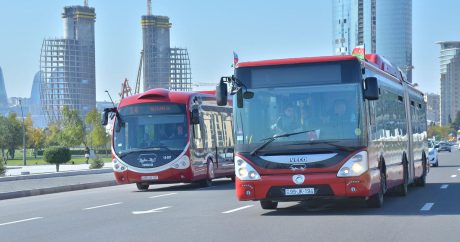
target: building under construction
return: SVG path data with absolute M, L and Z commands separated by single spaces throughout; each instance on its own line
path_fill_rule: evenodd
M 141 22 L 143 33 L 143 75 L 144 73 L 143 87 L 144 91 L 154 88 L 164 88 L 174 90 L 187 91 L 191 91 L 191 77 L 190 62 L 187 50 L 182 48 L 170 48 L 170 29 L 172 25 L 169 20 L 169 17 L 163 16 L 156 16 L 151 14 L 151 1 L 147 0 L 147 15 L 141 16 Z
M 40 88 L 41 102 L 43 110 L 49 122 L 60 121 L 62 109 L 67 106 L 70 110 L 78 110 L 81 117 L 85 117 L 90 110 L 96 107 L 95 65 L 95 36 L 94 25 L 96 16 L 94 8 L 88 7 L 86 0 L 84 6 L 71 6 L 65 7 L 62 16 L 64 24 L 64 38 L 60 39 L 46 39 L 43 41 L 40 58 L 41 82 Z

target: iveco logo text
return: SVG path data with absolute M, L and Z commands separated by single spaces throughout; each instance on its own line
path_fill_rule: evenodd
M 306 163 L 307 161 L 307 157 L 305 156 L 303 157 L 290 157 L 290 160 L 289 158 L 290 163 Z

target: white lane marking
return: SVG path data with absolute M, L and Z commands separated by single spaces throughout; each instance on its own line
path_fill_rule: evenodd
M 85 208 L 82 210 L 89 210 L 105 207 L 112 206 L 122 204 L 121 202 L 116 202 L 118 203 L 114 203 L 108 204 L 97 206 Z
M 159 212 L 162 212 L 158 210 L 161 210 L 166 209 L 171 207 L 169 206 L 166 207 L 162 207 L 150 210 L 142 211 L 134 211 L 131 213 L 135 215 L 144 214 Z
M 447 189 L 449 185 L 447 184 L 445 184 L 441 186 L 440 189 Z
M 427 203 L 419 210 L 422 211 L 427 211 L 431 210 L 431 209 L 434 204 L 435 203 Z
M 169 196 L 177 194 L 178 193 L 167 193 L 169 194 L 165 194 L 148 197 L 151 198 L 156 198 L 160 197 Z
M 234 212 L 248 208 L 255 206 L 253 205 L 249 205 L 245 206 L 238 208 L 230 210 L 223 212 L 221 213 L 226 214 Z
M 460 168 L 457 170 L 460 171 Z
M 453 178 L 457 177 L 457 175 L 451 175 L 451 178 Z
M 17 223 L 29 221 L 34 220 L 41 219 L 44 217 L 36 217 L 32 218 L 26 219 L 15 221 L 9 222 L 0 224 L 0 226 L 8 225 Z

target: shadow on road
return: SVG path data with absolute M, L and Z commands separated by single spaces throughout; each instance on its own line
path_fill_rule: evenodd
M 352 215 L 364 216 L 369 215 L 401 216 L 422 215 L 426 216 L 441 215 L 460 215 L 460 207 L 457 205 L 460 204 L 460 183 L 431 183 L 423 187 L 410 187 L 407 197 L 401 197 L 389 194 L 385 195 L 384 204 L 382 208 L 368 208 L 364 200 L 358 201 L 355 200 L 351 201 L 339 200 L 341 201 L 324 201 L 302 202 L 295 205 L 283 208 L 283 203 L 278 204 L 281 208 L 264 213 L 262 216 L 315 216 L 319 215 L 323 216 Z M 435 203 L 430 211 L 421 211 L 421 208 L 427 203 Z M 441 185 L 447 185 L 449 189 L 440 189 Z
M 171 184 L 171 186 L 161 187 L 156 187 L 156 185 L 155 184 L 151 185 L 147 191 L 134 191 L 137 192 L 156 192 L 163 191 L 161 192 L 168 191 L 204 191 L 225 190 L 233 190 L 235 189 L 234 182 L 233 182 L 229 179 L 220 179 L 212 182 L 212 186 L 208 187 L 204 187 L 200 186 L 201 185 L 197 183 L 183 184 L 185 183 L 177 184 Z

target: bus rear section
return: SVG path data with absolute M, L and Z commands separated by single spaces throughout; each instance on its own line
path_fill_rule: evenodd
M 260 200 L 263 208 L 274 209 L 280 201 L 296 201 L 330 199 L 364 199 L 370 207 L 381 207 L 386 190 L 394 190 L 399 194 L 406 194 L 408 183 L 424 184 L 427 171 L 425 152 L 426 131 L 425 110 L 422 94 L 397 77 L 382 70 L 390 68 L 382 64 L 369 63 L 352 56 L 333 56 L 262 61 L 239 63 L 235 71 L 235 76 L 222 80 L 217 89 L 217 100 L 225 100 L 220 97 L 226 82 L 238 87 L 234 104 L 235 153 L 236 195 L 239 200 Z
M 136 183 L 139 190 L 147 190 L 151 184 L 186 182 L 200 182 L 204 185 L 209 185 L 212 179 L 226 175 L 221 168 L 225 161 L 221 159 L 218 167 L 209 165 L 204 157 L 196 157 L 195 132 L 196 122 L 200 123 L 201 118 L 195 116 L 200 114 L 199 109 L 193 101 L 204 97 L 213 99 L 213 95 L 200 93 L 175 92 L 162 89 L 153 89 L 144 93 L 123 99 L 114 114 L 116 116 L 113 128 L 112 150 L 114 175 L 118 183 Z M 214 149 L 201 149 L 201 154 L 207 157 L 214 157 L 223 150 L 222 146 Z M 233 156 L 226 158 L 232 166 L 226 169 L 233 172 Z M 229 118 L 231 121 L 231 108 L 229 108 Z

